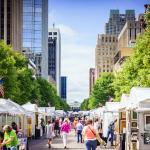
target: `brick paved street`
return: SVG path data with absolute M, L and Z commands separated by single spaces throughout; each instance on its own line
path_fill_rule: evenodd
M 85 150 L 85 145 L 80 143 L 77 143 L 76 141 L 76 137 L 75 137 L 73 132 L 71 132 L 70 136 L 69 134 L 67 150 Z M 47 141 L 46 139 L 41 139 L 37 140 L 34 140 L 30 142 L 29 146 L 29 150 L 48 150 Z M 53 141 L 51 150 L 62 150 L 64 149 L 62 141 L 62 138 L 58 137 L 60 138 L 55 138 Z M 113 150 L 115 149 L 110 149 L 102 148 L 104 149 L 97 148 L 97 150 L 104 150 L 102 149 L 109 150 Z

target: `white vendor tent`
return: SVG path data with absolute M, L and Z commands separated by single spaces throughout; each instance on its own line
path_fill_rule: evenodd
M 146 101 L 144 102 L 148 101 L 146 102 L 150 101 L 150 88 L 133 87 L 130 92 L 130 95 L 126 103 L 126 109 L 135 109 L 140 106 L 140 103 Z
M 21 106 L 28 111 L 34 112 L 38 112 L 38 108 L 36 104 L 32 104 L 29 102 L 23 105 Z
M 30 127 L 32 131 L 32 133 L 30 134 L 35 135 L 35 126 L 38 126 L 38 116 L 37 118 L 38 112 L 38 108 L 36 104 L 32 104 L 29 102 L 21 106 L 29 113 L 27 113 L 27 117 L 30 118 L 31 118 L 31 126 L 33 127 Z
M 106 102 L 104 110 L 103 119 L 103 131 L 104 137 L 107 137 L 108 129 L 109 124 L 117 118 L 119 114 L 120 102 Z
M 21 106 L 14 102 L 10 100 L 4 99 L 0 99 L 0 106 L 4 108 L 6 108 L 6 110 L 7 110 L 9 114 L 15 115 L 20 114 L 18 115 L 23 114 L 25 115 L 26 113 L 25 109 L 21 107 Z

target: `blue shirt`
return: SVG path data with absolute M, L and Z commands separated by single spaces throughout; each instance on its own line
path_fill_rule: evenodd
M 76 129 L 79 130 L 83 131 L 81 130 L 83 130 L 83 126 L 80 122 L 78 123 L 77 124 Z

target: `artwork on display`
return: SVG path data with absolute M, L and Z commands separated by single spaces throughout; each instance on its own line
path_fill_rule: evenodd
M 146 130 L 150 131 L 150 114 L 145 114 L 145 130 Z
M 121 112 L 119 115 L 120 120 L 121 119 L 125 119 L 126 117 L 126 112 Z
M 144 144 L 150 144 L 150 133 L 144 133 Z
M 131 115 L 132 120 L 137 120 L 137 112 L 133 111 L 132 110 Z
M 126 121 L 124 120 L 120 120 L 120 132 L 123 133 L 123 129 L 126 128 Z
M 132 121 L 131 124 L 132 129 L 133 128 L 137 128 L 137 122 L 136 121 Z

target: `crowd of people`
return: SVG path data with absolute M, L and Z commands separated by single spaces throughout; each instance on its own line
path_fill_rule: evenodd
M 71 131 L 72 127 L 74 130 L 74 134 L 77 143 L 85 143 L 86 149 L 87 150 L 96 150 L 96 147 L 100 145 L 107 146 L 108 141 L 110 141 L 112 147 L 114 143 L 114 138 L 115 124 L 117 120 L 114 121 L 109 124 L 108 128 L 108 132 L 106 137 L 104 137 L 103 132 L 103 122 L 98 119 L 93 120 L 82 117 L 84 118 L 79 118 L 75 117 L 74 120 L 70 121 L 71 120 L 67 117 L 65 118 L 58 118 L 52 119 L 48 121 L 45 123 L 42 118 L 41 121 L 41 126 L 43 131 L 43 135 L 48 139 L 48 148 L 51 148 L 52 143 L 53 139 L 58 137 L 62 137 L 63 144 L 65 149 L 67 148 L 68 140 L 68 136 Z M 0 132 L 0 150 L 17 150 L 19 144 L 17 136 L 19 132 L 16 122 L 12 122 L 11 126 L 7 125 L 6 124 L 3 128 L 3 132 Z
M 108 132 L 106 137 L 104 137 L 103 132 L 103 122 L 98 119 L 92 120 L 93 119 L 81 118 L 75 117 L 71 122 L 67 116 L 64 120 L 59 118 L 56 118 L 56 119 L 52 121 L 48 121 L 48 122 L 45 129 L 46 131 L 46 136 L 48 139 L 48 145 L 50 149 L 51 147 L 52 141 L 54 137 L 58 137 L 60 135 L 62 138 L 63 144 L 65 150 L 67 148 L 68 140 L 68 135 L 70 132 L 72 127 L 74 130 L 74 135 L 76 138 L 77 143 L 85 143 L 86 149 L 89 150 L 96 150 L 96 147 L 100 145 L 102 145 L 106 147 L 108 142 L 110 142 L 112 147 L 113 146 L 114 146 L 114 137 L 115 126 L 116 120 L 110 123 L 108 127 Z

